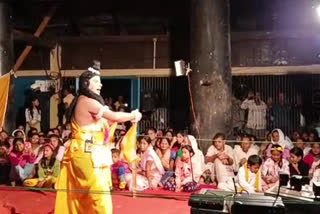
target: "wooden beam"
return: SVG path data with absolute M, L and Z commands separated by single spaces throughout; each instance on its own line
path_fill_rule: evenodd
M 128 76 L 143 77 L 168 77 L 174 75 L 174 71 L 169 68 L 165 68 L 161 69 L 102 69 L 101 72 L 101 76 L 104 77 L 124 77 Z M 16 72 L 16 76 L 19 77 L 35 77 L 46 76 L 46 74 L 44 70 L 20 70 Z M 85 71 L 83 70 L 62 70 L 61 72 L 63 77 L 78 77 Z
M 256 67 L 233 67 L 232 70 L 232 75 L 235 76 L 240 76 L 261 75 L 281 75 L 302 74 L 320 74 L 320 64 L 315 64 L 313 65 L 309 65 L 289 66 L 276 66 Z
M 65 37 L 59 38 L 59 43 L 92 43 L 111 42 L 115 43 L 118 42 L 143 42 L 148 41 L 153 42 L 153 39 L 156 38 L 158 42 L 165 42 L 169 41 L 169 36 L 167 35 L 123 35 L 119 36 L 90 36 L 70 37 Z
M 45 16 L 34 34 L 35 37 L 39 37 L 42 33 L 48 24 L 57 8 L 57 6 L 53 6 L 49 12 L 48 15 Z M 32 46 L 26 46 L 26 47 L 22 53 L 21 53 L 14 66 L 13 70 L 14 74 L 20 67 L 32 49 Z
M 54 49 L 51 50 L 50 55 L 50 72 L 58 73 L 60 72 L 61 64 L 61 46 L 57 44 L 56 44 Z
M 290 30 L 284 30 L 280 31 L 258 31 L 238 32 L 231 32 L 231 40 L 232 42 L 236 42 L 250 40 L 260 40 L 279 39 L 287 39 L 308 38 L 315 38 L 319 36 L 319 31 L 315 30 L 301 31 L 294 30 L 296 31 Z
M 51 40 L 41 39 L 29 33 L 17 30 L 13 30 L 13 36 L 15 41 L 22 42 L 26 43 L 27 45 L 39 47 L 50 49 L 54 48 L 55 44 L 55 42 Z
M 265 75 L 282 75 L 305 74 L 320 74 L 320 64 L 316 64 L 312 65 L 290 66 L 277 66 L 255 67 L 232 67 L 232 76 L 242 76 Z M 101 77 L 121 77 L 126 76 L 149 77 L 167 77 L 176 75 L 174 69 L 169 68 L 153 69 L 101 69 Z M 45 71 L 41 70 L 21 70 L 16 72 L 17 77 L 25 77 L 46 76 Z M 62 76 L 67 77 L 79 77 L 84 70 L 62 70 Z

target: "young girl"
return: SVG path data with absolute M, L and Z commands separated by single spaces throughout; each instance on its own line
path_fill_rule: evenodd
M 31 101 L 30 105 L 25 111 L 26 125 L 26 129 L 25 133 L 28 133 L 31 128 L 35 128 L 39 131 L 40 131 L 41 113 L 41 111 L 39 107 L 40 105 L 39 100 L 35 97 L 33 97 Z
M 167 132 L 166 130 L 165 137 L 168 138 L 170 147 L 171 145 L 171 143 L 173 139 L 173 132 L 168 130 Z
M 232 178 L 234 175 L 233 164 L 234 162 L 233 151 L 231 147 L 227 145 L 225 145 L 225 135 L 222 133 L 218 133 L 214 136 L 213 141 L 213 145 L 210 146 L 205 157 L 205 159 L 206 163 L 211 165 L 211 169 L 212 181 L 218 180 L 218 188 L 228 190 L 233 189 Z M 216 175 L 216 180 L 215 178 Z
M 160 159 L 154 150 L 149 137 L 143 137 L 140 142 L 140 154 L 141 160 L 139 163 L 138 170 L 140 174 L 147 178 L 149 188 L 152 189 L 157 189 L 158 186 L 160 182 L 161 178 L 164 173 L 164 169 L 163 167 Z M 137 178 L 137 183 L 139 182 Z
M 43 146 L 44 147 L 43 152 L 43 157 L 40 162 L 38 166 L 38 178 L 25 180 L 23 184 L 24 186 L 31 187 L 35 186 L 39 188 L 45 187 L 46 188 L 52 188 L 55 183 L 60 171 L 60 162 L 54 157 L 56 157 L 55 150 L 54 146 L 50 143 L 48 143 Z
M 242 135 L 240 146 L 239 145 L 235 145 L 234 150 L 233 150 L 235 162 L 234 167 L 235 165 L 235 171 L 239 171 L 237 170 L 246 163 L 248 158 L 252 155 L 256 155 L 258 154 L 258 150 L 253 146 L 249 136 L 245 135 L 243 137 Z
M 13 136 L 9 136 L 8 139 L 9 148 L 8 151 L 8 155 L 13 149 L 13 142 L 15 138 Z
M 309 183 L 309 179 L 307 178 L 309 174 L 309 169 L 308 165 L 303 162 L 303 150 L 299 149 L 301 148 L 294 147 L 294 148 L 290 150 L 290 162 L 289 166 L 290 174 L 291 177 L 295 175 L 302 176 L 304 176 L 302 180 L 303 185 L 304 184 L 308 184 Z
M 312 144 L 311 145 L 311 150 L 309 154 L 304 157 L 304 161 L 309 167 L 309 169 L 312 169 L 313 162 L 315 162 L 319 161 L 320 157 L 320 145 L 318 143 L 314 143 Z
M 261 174 L 263 182 L 262 187 L 264 191 L 278 184 L 280 172 L 286 174 L 290 175 L 289 168 L 289 162 L 285 159 L 283 159 L 283 147 L 279 145 L 276 144 L 271 146 L 271 158 L 267 159 L 263 164 L 262 169 L 262 174 Z
M 182 144 L 183 144 L 185 139 L 183 134 L 182 132 L 178 132 L 171 142 L 170 148 L 171 147 L 170 164 L 170 169 L 174 170 L 174 167 L 177 157 L 178 156 L 180 155 L 178 154 Z
M 55 157 L 58 161 L 62 161 L 64 155 L 65 147 L 64 145 L 63 147 L 61 140 L 60 141 L 60 137 L 54 134 L 50 136 L 50 141 L 49 139 L 50 144 L 54 147 L 55 152 L 54 152 L 56 156 Z M 45 148 L 43 146 L 40 150 L 38 155 L 35 161 L 35 163 L 39 163 L 39 162 L 43 157 L 44 153 L 43 149 Z
M 281 129 L 274 129 L 271 133 L 271 143 L 267 146 L 266 153 L 266 157 L 269 158 L 271 157 L 271 149 L 272 145 L 280 145 L 283 149 L 283 155 L 282 155 L 284 159 L 289 160 L 290 156 L 290 152 L 289 152 L 293 147 L 293 145 L 290 139 L 286 136 L 284 134 Z
M 176 183 L 175 191 L 178 192 L 183 191 L 187 192 L 191 192 L 195 190 L 197 184 L 194 180 L 192 169 L 192 161 L 191 159 L 194 154 L 194 152 L 191 146 L 192 145 L 186 145 L 181 147 L 182 152 L 181 157 L 181 161 L 178 161 L 176 165 L 175 174 L 175 185 Z
M 12 152 L 9 154 L 9 158 L 11 166 L 10 177 L 12 187 L 13 186 L 15 186 L 16 182 L 22 182 L 26 179 L 28 178 L 32 178 L 34 174 L 33 172 L 34 170 L 34 156 L 29 153 L 24 152 L 24 140 L 21 138 L 16 138 L 13 143 L 14 147 Z
M 261 176 L 260 167 L 262 163 L 262 159 L 257 155 L 251 155 L 248 159 L 246 163 L 242 166 L 239 169 L 237 177 L 238 179 L 238 184 L 240 187 L 240 192 L 244 190 L 248 192 L 249 193 L 260 192 L 262 191 L 261 182 Z
M 0 133 L 0 143 L 2 143 L 7 142 L 7 137 L 8 139 L 9 135 L 6 131 L 2 130 Z
M 309 153 L 311 149 L 310 145 L 308 145 L 308 144 L 304 142 L 302 138 L 297 138 L 296 140 L 295 147 L 300 148 L 303 152 L 303 157 L 304 157 L 309 154 Z
M 39 134 L 37 133 L 33 133 L 31 136 L 30 140 L 31 144 L 31 150 L 34 156 L 37 157 L 39 153 L 41 146 L 39 142 Z

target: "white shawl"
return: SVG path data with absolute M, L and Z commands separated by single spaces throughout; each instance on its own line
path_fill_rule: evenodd
M 205 165 L 204 156 L 201 150 L 199 150 L 197 142 L 194 136 L 190 135 L 188 135 L 188 140 L 189 140 L 191 145 L 194 152 L 194 154 L 192 158 L 191 157 L 192 162 L 192 166 L 193 170 L 194 179 L 197 183 L 199 181 L 200 177 L 205 170 Z

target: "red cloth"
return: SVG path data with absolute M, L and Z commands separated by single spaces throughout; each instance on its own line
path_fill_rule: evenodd
M 314 161 L 314 158 L 312 153 L 309 154 L 304 157 L 304 161 L 309 167 L 310 170 Z

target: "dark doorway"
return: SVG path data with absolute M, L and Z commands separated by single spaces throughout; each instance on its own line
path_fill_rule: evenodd
M 118 96 L 123 96 L 124 100 L 129 104 L 129 108 L 131 108 L 130 104 L 131 96 L 131 80 L 129 79 L 103 79 L 101 80 L 103 85 L 102 89 L 101 94 L 104 98 L 107 98 L 112 97 L 114 102 L 117 100 Z

